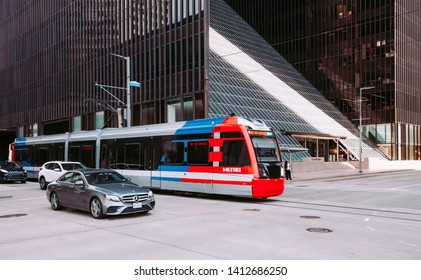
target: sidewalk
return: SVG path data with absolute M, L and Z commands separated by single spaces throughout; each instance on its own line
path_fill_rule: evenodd
M 292 181 L 307 181 L 319 179 L 329 179 L 342 177 L 347 178 L 353 177 L 357 178 L 362 176 L 379 175 L 386 173 L 404 172 L 415 171 L 411 169 L 399 170 L 373 170 L 363 169 L 361 174 L 358 169 L 333 169 L 331 170 L 327 170 L 315 172 L 306 172 L 292 173 Z

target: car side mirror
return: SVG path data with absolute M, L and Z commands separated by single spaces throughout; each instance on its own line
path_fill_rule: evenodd
M 84 184 L 83 180 L 78 180 L 74 182 L 75 186 L 80 187 L 84 186 Z
M 131 178 L 126 177 L 126 181 L 129 182 L 131 182 Z
M 56 172 L 60 172 L 62 171 L 58 168 L 55 168 L 54 171 Z

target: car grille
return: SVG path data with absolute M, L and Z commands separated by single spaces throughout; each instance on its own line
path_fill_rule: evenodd
M 20 171 L 9 171 L 7 174 L 8 177 L 11 178 L 22 178 L 24 176 L 24 172 Z
M 139 208 L 127 207 L 119 214 L 125 214 L 142 212 L 149 211 L 153 209 L 154 209 L 155 203 L 155 201 L 151 201 L 151 202 L 142 206 L 142 208 Z M 116 214 L 121 207 L 119 206 L 110 206 L 112 207 L 108 207 L 107 212 L 108 215 Z
M 133 194 L 122 196 L 122 201 L 126 203 L 129 203 L 140 202 L 144 201 L 148 199 L 148 195 L 147 193 L 143 193 L 141 194 Z
M 155 201 L 154 201 L 150 203 L 145 205 L 144 204 L 142 208 L 137 208 L 135 209 L 131 207 L 127 207 L 126 210 L 125 208 L 121 214 L 126 214 L 131 213 L 142 212 L 149 211 L 153 209 L 154 209 L 155 203 Z
M 16 174 L 21 175 L 24 173 L 21 171 L 9 171 L 8 174 L 15 175 Z

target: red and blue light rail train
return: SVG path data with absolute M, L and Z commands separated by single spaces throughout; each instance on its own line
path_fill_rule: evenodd
M 40 167 L 44 162 L 53 160 L 78 161 L 90 167 L 115 169 L 136 183 L 155 189 L 245 197 L 262 198 L 281 195 L 284 189 L 284 180 L 280 147 L 274 131 L 262 122 L 233 116 L 161 124 L 138 126 L 127 128 L 108 128 L 100 130 L 75 132 L 27 138 L 17 138 L 14 143 L 13 159 L 28 171 L 28 177 L 36 179 Z

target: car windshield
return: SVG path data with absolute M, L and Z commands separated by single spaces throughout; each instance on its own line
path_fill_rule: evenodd
M 280 162 L 280 155 L 279 150 L 277 146 L 277 144 L 274 138 L 266 137 L 252 137 L 252 140 L 257 159 L 258 162 Z
M 3 162 L 1 163 L 0 164 L 0 168 L 3 169 L 8 169 L 17 168 L 19 167 L 16 163 L 12 162 Z
M 69 170 L 84 169 L 85 167 L 84 165 L 77 163 L 62 163 L 62 168 L 65 170 Z
M 112 183 L 118 183 L 127 182 L 128 180 L 117 172 L 107 171 L 102 171 L 100 172 L 90 173 L 86 174 L 86 179 L 88 180 L 89 184 L 94 185 Z

